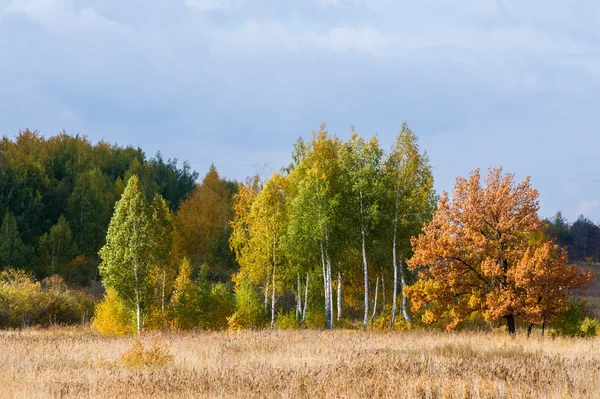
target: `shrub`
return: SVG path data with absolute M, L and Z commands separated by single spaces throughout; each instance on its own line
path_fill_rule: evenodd
M 236 287 L 235 294 L 235 312 L 232 316 L 228 318 L 228 325 L 230 330 L 235 331 L 239 330 L 241 328 L 262 328 L 266 321 L 266 314 L 260 296 L 253 285 L 247 279 L 243 279 Z
M 308 310 L 307 312 L 305 325 L 308 328 L 323 329 L 325 326 L 325 317 L 324 313 Z
M 600 323 L 594 318 L 586 317 L 586 303 L 581 300 L 575 300 L 571 302 L 569 307 L 559 320 L 553 323 L 554 330 L 551 333 L 555 335 L 575 337 L 589 337 L 596 336 L 598 333 Z
M 114 289 L 108 288 L 105 296 L 102 302 L 98 303 L 95 308 L 95 313 L 92 322 L 92 327 L 102 335 L 113 336 L 121 336 L 129 334 L 133 334 L 136 330 L 133 312 L 127 309 L 122 301 Z
M 296 319 L 296 315 L 295 311 L 291 311 L 283 314 L 283 311 L 280 311 L 277 316 L 275 323 L 275 327 L 282 330 L 290 330 L 297 329 L 301 327 L 301 322 Z
M 47 326 L 53 324 L 84 324 L 93 312 L 94 298 L 84 292 L 68 290 L 64 281 L 60 276 L 54 276 L 44 279 L 41 283 L 36 281 L 31 275 L 21 270 L 8 269 L 0 273 L 0 328 L 21 328 L 33 325 Z
M 169 366 L 173 364 L 173 357 L 166 348 L 162 347 L 155 342 L 150 349 L 145 350 L 140 340 L 138 338 L 129 350 L 122 354 L 121 361 L 124 366 L 132 368 L 160 368 Z

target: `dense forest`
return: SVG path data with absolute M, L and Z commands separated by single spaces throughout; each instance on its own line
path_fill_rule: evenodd
M 94 301 L 104 294 L 104 300 L 96 306 L 96 327 L 121 333 L 148 328 L 208 329 L 307 326 L 331 328 L 335 325 L 390 328 L 399 314 L 399 324 L 413 323 L 408 294 L 414 311 L 425 319 L 438 311 L 435 321 L 447 327 L 482 319 L 498 321 L 508 315 L 491 316 L 495 307 L 480 304 L 436 310 L 418 300 L 433 294 L 430 286 L 414 291 L 431 279 L 412 259 L 425 225 L 436 222 L 446 197 L 434 193 L 432 172 L 427 155 L 419 148 L 417 136 L 405 124 L 390 149 L 382 148 L 376 136 L 365 140 L 353 130 L 346 142 L 328 133 L 324 125 L 307 140 L 299 139 L 294 148 L 291 164 L 270 175 L 256 174 L 239 183 L 222 178 L 213 165 L 203 179 L 185 163 L 163 159 L 160 153 L 149 160 L 141 149 L 100 142 L 93 144 L 85 137 L 62 133 L 48 138 L 27 129 L 12 139 L 4 137 L 0 143 L 0 213 L 2 220 L 0 235 L 0 301 L 8 301 L 10 289 L 19 286 L 46 306 L 6 315 L 4 326 L 66 322 L 89 317 L 87 310 L 69 318 L 59 296 L 78 291 L 96 295 L 70 302 Z M 582 216 L 571 225 L 558 213 L 553 219 L 541 220 L 504 234 L 542 234 L 568 250 L 570 263 L 600 261 L 600 227 Z M 566 287 L 582 287 L 589 278 L 565 267 L 566 257 L 538 237 L 535 244 L 523 247 L 518 257 L 538 256 L 537 263 L 558 270 L 552 277 Z M 515 315 L 531 326 L 545 324 L 560 311 L 538 304 L 515 303 Z M 510 192 L 522 186 L 497 174 L 498 181 L 488 181 L 491 199 L 494 185 Z M 535 293 L 539 297 L 553 297 L 562 312 L 567 306 L 564 289 L 559 293 Z M 443 259 L 448 253 L 425 254 L 420 248 L 417 257 Z M 482 230 L 487 251 L 498 241 Z M 525 297 L 533 294 L 517 284 L 510 289 Z M 486 286 L 494 286 L 506 276 L 491 276 Z M 495 201 L 480 209 L 480 215 L 499 205 Z M 538 221 L 537 206 L 530 205 L 531 217 Z M 471 194 L 483 205 L 480 188 Z M 444 295 L 426 299 L 442 304 Z M 457 218 L 456 227 L 469 225 Z M 448 287 L 455 292 L 465 287 Z M 439 240 L 440 231 L 431 235 Z M 469 190 L 479 184 L 472 181 Z
M 101 141 L 93 145 L 86 137 L 63 133 L 47 138 L 34 131 L 26 130 L 21 132 L 12 140 L 5 136 L 0 143 L 0 214 L 2 218 L 0 237 L 0 265 L 30 271 L 39 279 L 58 274 L 70 285 L 88 287 L 99 281 L 98 266 L 100 262 L 98 252 L 103 246 L 115 203 L 120 197 L 129 178 L 136 174 L 149 201 L 158 193 L 165 199 L 170 211 L 179 213 L 174 221 L 178 234 L 178 251 L 198 264 L 207 262 L 225 278 L 236 268 L 228 246 L 228 232 L 227 221 L 231 216 L 230 198 L 236 189 L 236 183 L 222 180 L 213 167 L 202 182 L 198 182 L 198 174 L 185 162 L 179 167 L 177 160 L 164 160 L 160 153 L 149 160 L 141 148 L 123 147 Z

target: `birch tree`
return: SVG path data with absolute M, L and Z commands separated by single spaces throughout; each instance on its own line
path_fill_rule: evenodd
M 333 313 L 332 258 L 335 254 L 339 245 L 337 229 L 340 215 L 341 192 L 341 169 L 340 158 L 341 142 L 335 137 L 330 136 L 323 124 L 318 132 L 314 132 L 311 141 L 306 144 L 303 153 L 291 175 L 296 185 L 296 191 L 290 206 L 290 215 L 288 232 L 289 250 L 297 254 L 304 250 L 303 258 L 308 261 L 319 263 L 322 270 L 323 284 L 325 321 L 325 329 L 333 328 Z
M 104 285 L 115 289 L 119 296 L 129 306 L 135 309 L 138 335 L 141 331 L 143 324 L 143 316 L 152 296 L 152 284 L 150 276 L 150 270 L 155 261 L 156 236 L 155 225 L 152 219 L 152 212 L 139 185 L 137 176 L 133 175 L 129 180 L 122 197 L 116 204 L 114 213 L 110 222 L 106 239 L 106 243 L 99 252 L 102 262 L 99 267 L 100 274 Z
M 357 220 L 356 229 L 359 234 L 362 260 L 364 283 L 364 311 L 363 328 L 366 329 L 369 319 L 369 274 L 367 250 L 369 236 L 374 232 L 379 218 L 379 202 L 381 183 L 381 165 L 382 153 L 376 135 L 367 142 L 359 136 L 352 126 L 352 137 L 344 146 L 343 156 L 344 170 L 347 180 L 350 194 L 348 199 L 351 204 L 351 211 L 354 215 L 350 217 Z
M 411 253 L 410 238 L 420 233 L 424 223 L 429 221 L 434 210 L 435 202 L 433 188 L 433 177 L 427 154 L 420 152 L 417 137 L 405 122 L 384 162 L 385 201 L 385 214 L 388 221 L 388 234 L 391 238 L 392 267 L 393 273 L 392 306 L 389 329 L 393 330 L 397 308 L 397 291 L 401 291 L 401 312 L 406 321 L 411 321 L 407 308 L 407 300 L 402 290 L 407 285 L 407 277 L 405 267 L 405 260 Z M 397 283 L 400 276 L 400 287 Z

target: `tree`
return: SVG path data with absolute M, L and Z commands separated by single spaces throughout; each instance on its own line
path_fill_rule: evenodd
M 275 322 L 275 310 L 277 286 L 276 282 L 278 278 L 277 274 L 284 262 L 281 242 L 286 230 L 286 201 L 287 179 L 276 172 L 265 184 L 252 203 L 247 219 L 247 241 L 238 258 L 240 265 L 240 272 L 237 279 L 246 277 L 255 284 L 270 278 L 271 284 L 271 329 Z
M 213 250 L 215 241 L 220 238 L 223 231 L 229 229 L 229 223 L 232 217 L 232 211 L 230 203 L 231 191 L 227 182 L 220 177 L 215 167 L 211 165 L 210 169 L 204 178 L 201 184 L 196 187 L 192 193 L 181 205 L 174 219 L 174 251 L 178 259 L 186 257 L 196 266 L 206 263 L 214 274 L 219 273 L 227 277 L 231 270 L 227 270 L 231 266 L 216 257 Z
M 48 275 L 60 274 L 62 277 L 69 273 L 68 267 L 75 255 L 77 249 L 73 247 L 72 239 L 73 235 L 70 226 L 62 214 L 55 225 L 46 233 L 41 237 L 39 249 L 40 255 L 40 260 L 42 263 L 42 269 Z
M 167 297 L 170 293 L 172 289 L 173 282 L 176 277 L 177 271 L 171 258 L 172 254 L 173 229 L 172 222 L 172 216 L 165 200 L 161 195 L 156 193 L 152 205 L 152 220 L 154 227 L 155 240 L 156 244 L 155 251 L 155 262 L 151 271 L 156 293 L 160 303 L 161 315 L 165 317 L 165 308 Z
M 25 245 L 21 239 L 21 236 L 18 229 L 15 217 L 11 213 L 6 213 L 3 219 L 2 225 L 0 228 L 0 267 L 27 268 L 31 265 L 26 264 L 31 260 L 33 253 L 33 249 Z
M 381 163 L 382 153 L 376 136 L 372 137 L 370 141 L 365 141 L 356 133 L 353 126 L 351 140 L 345 144 L 342 156 L 345 176 L 347 177 L 349 185 L 349 200 L 352 204 L 352 215 L 357 221 L 357 227 L 360 237 L 364 283 L 364 309 L 363 328 L 366 329 L 369 317 L 369 276 L 367 250 L 367 240 L 373 233 L 378 222 L 380 206 L 379 201 L 381 190 Z
M 392 306 L 390 321 L 390 330 L 394 327 L 397 305 L 398 277 L 398 268 L 400 271 L 400 293 L 407 284 L 407 278 L 404 266 L 404 261 L 411 253 L 410 237 L 417 236 L 425 222 L 429 221 L 434 210 L 433 176 L 427 155 L 420 152 L 417 137 L 405 122 L 391 150 L 384 163 L 384 180 L 386 200 L 384 206 L 388 226 L 387 230 L 391 236 L 393 277 Z M 407 311 L 406 296 L 402 293 L 401 304 L 402 313 L 406 321 L 412 321 Z
M 502 174 L 502 168 L 491 168 L 482 188 L 479 168 L 472 172 L 468 179 L 457 177 L 451 201 L 446 192 L 443 193 L 432 221 L 424 228 L 424 232 L 412 240 L 414 255 L 407 263 L 412 270 L 420 269 L 418 282 L 405 290 L 412 300 L 413 311 L 425 310 L 422 317 L 425 322 L 434 322 L 443 317 L 447 328 L 452 329 L 474 312 L 480 312 L 489 321 L 506 320 L 509 334 L 515 334 L 515 320 L 518 316 L 532 322 L 536 311 L 529 309 L 536 300 L 542 303 L 551 294 L 560 298 L 566 296 L 569 289 L 579 287 L 592 276 L 566 267 L 566 260 L 543 236 L 543 225 L 537 215 L 538 207 L 538 192 L 530 187 L 529 178 L 519 183 L 514 183 L 514 174 Z M 539 284 L 543 284 L 540 293 L 535 286 Z M 561 287 L 558 291 L 552 290 L 551 286 Z
M 139 335 L 142 328 L 142 317 L 146 307 L 151 299 L 152 289 L 150 270 L 156 259 L 157 236 L 152 218 L 152 208 L 147 204 L 144 194 L 140 188 L 137 176 L 133 175 L 129 180 L 122 197 L 116 204 L 114 213 L 109 225 L 105 244 L 99 253 L 102 259 L 99 269 L 104 285 L 115 289 L 117 293 L 127 305 L 136 309 L 137 330 Z
M 291 178 L 294 183 L 294 196 L 290 201 L 288 230 L 286 240 L 287 252 L 296 260 L 304 258 L 305 261 L 319 263 L 322 267 L 325 320 L 325 329 L 333 328 L 333 312 L 332 259 L 341 252 L 342 244 L 340 229 L 343 224 L 341 211 L 343 191 L 342 168 L 340 157 L 341 143 L 338 138 L 329 135 L 324 124 L 318 132 L 313 132 L 312 140 L 301 148 Z

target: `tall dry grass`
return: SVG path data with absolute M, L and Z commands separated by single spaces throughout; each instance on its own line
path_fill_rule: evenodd
M 89 329 L 30 330 L 0 333 L 0 398 L 176 398 L 199 397 L 295 397 L 442 398 L 600 398 L 600 339 L 510 338 L 502 334 L 409 332 L 405 333 L 366 333 L 351 331 L 275 331 L 228 333 L 150 334 L 142 336 L 140 346 L 134 338 L 107 338 L 96 336 Z M 140 359 L 150 358 L 151 368 L 138 364 L 133 367 L 125 361 L 132 352 L 145 351 Z M 157 348 L 161 348 L 158 355 L 152 355 Z M 169 360 L 161 364 L 162 356 Z

